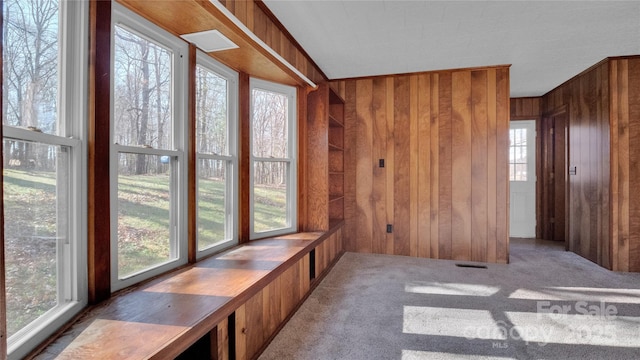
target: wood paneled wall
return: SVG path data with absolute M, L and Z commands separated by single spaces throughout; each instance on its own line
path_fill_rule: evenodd
M 422 257 L 507 263 L 508 259 L 508 187 L 507 164 L 509 113 L 509 71 L 507 66 L 469 69 L 346 80 L 331 85 L 345 97 L 345 214 L 346 220 L 345 247 L 347 251 L 368 252 Z M 393 224 L 393 233 L 386 233 L 387 224 Z M 379 159 L 384 159 L 385 167 L 379 167 Z
M 222 0 L 221 3 L 258 37 L 306 76 L 317 84 L 327 79 L 323 73 L 289 33 L 277 20 L 263 3 L 259 0 Z
M 541 114 L 541 97 L 522 97 L 518 98 L 510 98 L 510 120 L 535 120 L 540 118 Z
M 614 58 L 609 60 L 609 82 L 610 106 L 609 111 L 611 127 L 611 208 L 611 263 L 609 267 L 617 271 L 629 271 L 640 272 L 640 56 L 630 58 Z
M 610 220 L 610 187 L 609 92 L 609 62 L 602 62 L 543 96 L 542 106 L 544 114 L 550 114 L 566 105 L 569 121 L 569 167 L 577 166 L 577 175 L 569 175 L 568 216 L 567 225 L 569 229 L 567 243 L 568 249 L 605 267 L 611 268 L 610 250 L 609 246 L 611 241 L 609 224 Z

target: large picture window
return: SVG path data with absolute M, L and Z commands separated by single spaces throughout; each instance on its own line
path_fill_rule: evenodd
M 296 88 L 272 83 L 251 78 L 251 177 L 251 238 L 265 237 L 296 231 L 296 188 L 297 170 L 296 156 L 297 152 L 296 137 Z
M 238 74 L 218 63 L 202 52 L 197 53 L 195 102 L 196 106 L 196 149 L 197 197 L 197 249 L 200 256 L 212 253 L 220 249 L 237 243 L 237 223 L 236 219 L 237 189 L 237 147 L 236 143 L 237 125 Z
M 3 134 L 4 248 L 5 252 L 6 304 L 6 318 L 9 358 L 21 358 L 73 316 L 79 312 L 86 303 L 86 220 L 80 215 L 86 213 L 85 182 L 83 169 L 86 162 L 84 139 L 86 112 L 87 3 L 72 1 L 42 0 L 4 0 L 3 5 Z
M 178 241 L 186 238 L 185 214 L 186 186 L 186 165 L 184 149 L 186 91 L 183 84 L 186 78 L 186 58 L 187 48 L 184 42 L 114 3 L 112 41 L 113 46 L 111 182 L 112 240 L 112 290 L 117 290 L 182 264 L 186 263 L 186 241 Z

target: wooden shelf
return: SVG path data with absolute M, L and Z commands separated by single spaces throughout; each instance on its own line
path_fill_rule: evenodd
M 177 36 L 207 30 L 216 29 L 236 44 L 238 48 L 214 52 L 209 54 L 233 69 L 264 79 L 293 86 L 317 86 L 309 79 L 285 59 L 255 35 L 238 19 L 218 1 L 200 1 L 196 0 L 180 1 L 116 0 L 121 4 Z
M 322 83 L 317 90 L 309 93 L 307 100 L 307 127 L 308 159 L 308 199 L 307 204 L 308 210 L 305 230 L 314 230 L 327 231 L 331 228 L 330 224 L 344 219 L 344 103 L 326 83 Z
M 335 118 L 334 116 L 330 115 L 329 116 L 329 126 L 332 127 L 344 127 L 344 124 Z

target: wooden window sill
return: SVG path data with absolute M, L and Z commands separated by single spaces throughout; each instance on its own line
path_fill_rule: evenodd
M 174 358 L 225 319 L 240 306 L 331 235 L 330 231 L 301 233 L 253 241 L 158 278 L 130 290 L 126 290 L 90 309 L 36 357 L 67 359 L 90 358 Z M 331 224 L 338 227 L 345 222 Z

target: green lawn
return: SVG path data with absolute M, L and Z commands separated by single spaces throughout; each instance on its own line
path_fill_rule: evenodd
M 7 320 L 9 336 L 57 305 L 56 270 L 57 265 L 56 246 L 56 184 L 55 173 L 12 169 L 4 169 L 6 275 L 7 287 Z M 119 275 L 123 276 L 140 271 L 170 259 L 170 216 L 169 177 L 165 175 L 120 175 L 118 187 L 118 267 Z M 224 180 L 208 178 L 199 180 L 198 197 L 198 233 L 199 249 L 203 249 L 225 240 Z M 284 187 L 256 187 L 254 195 L 255 205 L 254 228 L 256 232 L 285 227 L 286 211 L 286 196 Z

